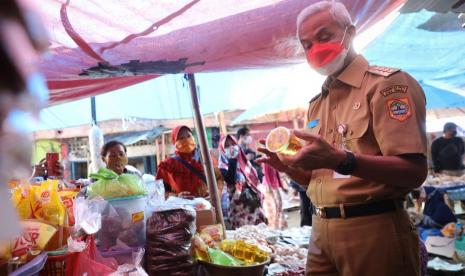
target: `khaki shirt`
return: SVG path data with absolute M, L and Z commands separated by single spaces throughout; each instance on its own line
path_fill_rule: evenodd
M 323 139 L 334 147 L 349 150 L 355 153 L 371 155 L 388 156 L 417 153 L 426 154 L 425 106 L 426 102 L 424 92 L 417 82 L 410 75 L 397 69 L 382 67 L 370 66 L 364 57 L 359 54 L 333 82 L 329 77 L 323 86 L 322 93 L 311 101 L 308 112 L 308 123 L 307 127 L 311 133 L 320 135 Z M 334 171 L 326 169 L 313 170 L 307 193 L 316 206 L 332 206 L 340 204 L 354 204 L 393 198 L 399 198 L 406 194 L 409 190 L 363 179 L 352 176 L 348 177 L 336 174 Z M 339 126 L 345 125 L 345 130 Z

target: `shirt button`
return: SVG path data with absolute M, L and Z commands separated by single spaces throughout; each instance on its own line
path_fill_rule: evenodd
M 322 182 L 322 180 L 321 179 L 317 179 L 316 182 L 317 184 L 321 184 Z

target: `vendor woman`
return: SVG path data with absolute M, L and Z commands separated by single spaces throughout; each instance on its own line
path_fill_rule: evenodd
M 190 128 L 186 126 L 179 126 L 172 130 L 172 142 L 176 149 L 174 155 L 166 159 L 159 164 L 156 178 L 164 180 L 166 193 L 174 193 L 180 196 L 185 196 L 206 197 L 208 194 L 208 190 L 203 167 L 196 153 L 196 143 Z
M 128 165 L 127 149 L 125 145 L 121 142 L 114 140 L 108 142 L 102 147 L 101 152 L 101 156 L 108 169 L 109 169 L 120 175 L 124 173 L 130 174 L 134 174 L 139 176 L 143 176 L 137 169 L 130 165 Z

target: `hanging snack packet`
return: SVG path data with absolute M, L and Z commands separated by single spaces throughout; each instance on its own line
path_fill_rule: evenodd
M 35 200 L 33 210 L 35 218 L 42 219 L 54 225 L 63 226 L 65 222 L 65 209 L 58 194 L 58 180 L 48 180 L 41 183 L 40 189 L 36 189 L 34 198 Z
M 33 193 L 31 188 L 28 184 L 28 186 L 19 186 L 17 187 L 13 190 L 12 199 L 13 204 L 18 213 L 19 218 L 22 219 L 28 219 L 32 218 L 33 214 L 32 210 L 32 206 L 31 206 L 33 198 Z

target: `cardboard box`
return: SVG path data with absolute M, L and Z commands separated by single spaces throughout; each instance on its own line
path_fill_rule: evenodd
M 198 229 L 201 227 L 199 226 L 210 225 L 216 224 L 216 217 L 215 210 L 212 206 L 212 209 L 208 210 L 204 210 L 196 211 L 196 228 Z

